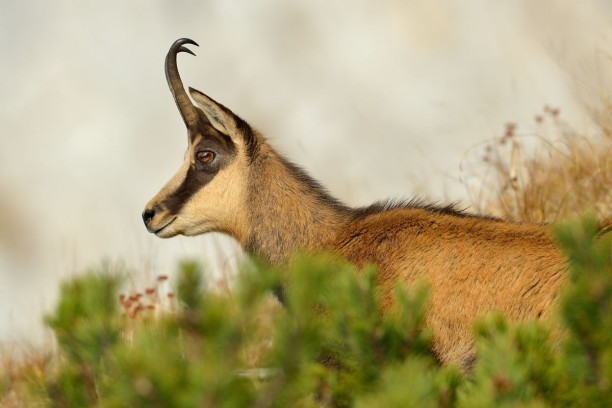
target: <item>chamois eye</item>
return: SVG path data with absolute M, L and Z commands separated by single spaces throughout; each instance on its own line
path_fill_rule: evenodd
M 215 159 L 215 153 L 209 150 L 205 150 L 203 151 L 199 151 L 196 155 L 196 160 L 202 164 L 207 164 L 211 162 Z

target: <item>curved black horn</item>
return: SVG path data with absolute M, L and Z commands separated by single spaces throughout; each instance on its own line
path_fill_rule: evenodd
M 174 42 L 169 51 L 166 57 L 165 64 L 165 72 L 168 84 L 183 119 L 188 129 L 196 128 L 199 120 L 199 116 L 196 109 L 189 98 L 183 86 L 182 81 L 178 72 L 177 63 L 177 54 L 181 52 L 186 52 L 195 56 L 195 54 L 183 45 L 188 44 L 199 46 L 194 40 L 183 38 Z

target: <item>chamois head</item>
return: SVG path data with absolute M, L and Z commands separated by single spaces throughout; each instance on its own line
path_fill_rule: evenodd
M 187 129 L 188 137 L 188 144 L 183 163 L 178 171 L 146 206 L 142 216 L 148 231 L 162 238 L 168 238 L 179 234 L 194 235 L 212 231 L 224 232 L 234 235 L 240 234 L 236 229 L 244 213 L 247 174 L 253 147 L 257 142 L 257 136 L 245 122 L 222 105 L 197 90 L 189 88 L 189 91 L 197 106 L 192 103 L 183 86 L 177 67 L 177 53 L 184 52 L 196 55 L 184 45 L 189 44 L 198 45 L 190 39 L 179 39 L 171 47 L 165 59 L 165 71 L 168 84 Z

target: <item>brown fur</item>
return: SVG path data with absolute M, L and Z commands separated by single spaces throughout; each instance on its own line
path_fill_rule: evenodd
M 435 207 L 404 204 L 352 210 L 318 193 L 313 193 L 308 180 L 300 180 L 266 144 L 265 150 L 270 149 L 268 156 L 254 163 L 249 197 L 251 241 L 243 244 L 246 249 L 278 264 L 282 264 L 297 250 L 334 252 L 359 266 L 373 264 L 378 267 L 378 281 L 384 296 L 384 307 L 390 306 L 394 285 L 401 280 L 411 283 L 422 277 L 431 283 L 431 294 L 427 322 L 433 331 L 435 352 L 442 362 L 463 364 L 470 360 L 472 352 L 471 327 L 476 318 L 491 310 L 498 310 L 515 319 L 548 317 L 556 294 L 565 278 L 565 262 L 562 254 L 554 244 L 546 226 L 517 224 L 489 218 L 472 216 Z
M 147 210 L 155 209 L 154 216 L 145 216 L 147 228 L 163 238 L 179 234 L 192 235 L 213 231 L 224 232 L 236 238 L 247 252 L 264 258 L 275 265 L 283 265 L 295 251 L 327 251 L 343 257 L 359 266 L 373 264 L 378 267 L 378 281 L 384 297 L 384 308 L 389 306 L 396 281 L 411 283 L 422 277 L 431 283 L 431 294 L 426 323 L 433 329 L 434 351 L 442 362 L 466 365 L 473 359 L 471 327 L 475 319 L 492 310 L 498 310 L 515 319 L 543 318 L 549 316 L 557 293 L 565 279 L 566 269 L 564 257 L 554 244 L 546 226 L 518 224 L 487 217 L 474 216 L 449 208 L 416 203 L 376 204 L 367 208 L 353 209 L 337 201 L 303 171 L 283 158 L 256 132 L 229 110 L 196 90 L 190 90 L 202 117 L 198 128 L 189 128 L 190 142 L 183 165 L 177 174 L 147 206 Z M 176 201 L 179 187 L 189 174 L 197 171 L 194 157 L 197 141 L 218 131 L 229 138 L 237 153 L 223 156 L 223 165 L 214 176 L 188 197 L 181 196 L 186 202 L 174 213 L 163 204 Z

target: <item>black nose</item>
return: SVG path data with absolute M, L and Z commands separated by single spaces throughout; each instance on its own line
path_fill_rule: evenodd
M 143 222 L 144 220 L 145 225 L 149 225 L 148 224 L 155 215 L 155 209 L 153 208 L 149 209 L 145 209 L 145 210 L 142 214 Z

